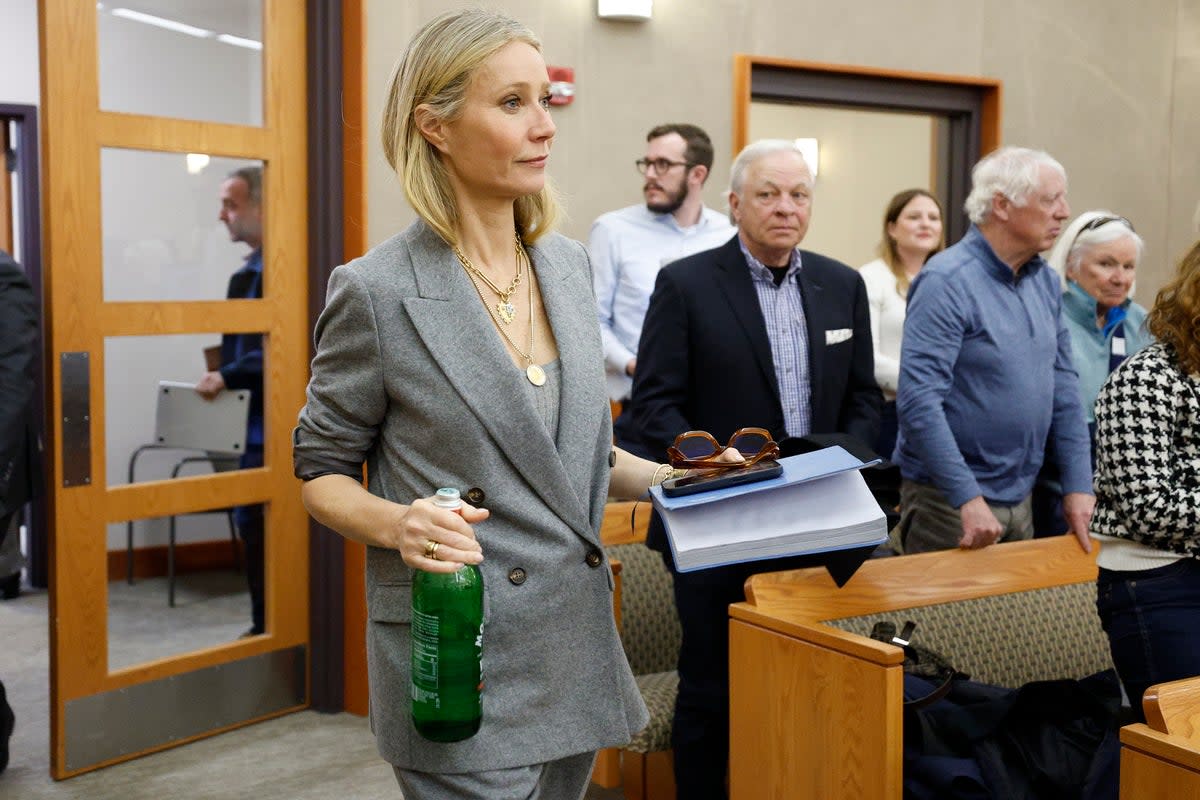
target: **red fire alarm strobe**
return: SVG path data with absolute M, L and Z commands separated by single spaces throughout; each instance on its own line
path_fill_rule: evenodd
M 550 104 L 556 106 L 562 106 L 570 104 L 573 100 L 575 95 L 574 68 L 568 67 L 547 66 L 550 82 Z

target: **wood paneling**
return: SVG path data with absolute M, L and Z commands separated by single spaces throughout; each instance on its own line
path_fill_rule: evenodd
M 177 544 L 175 549 L 176 575 L 216 570 L 234 570 L 236 565 L 241 563 L 241 541 L 219 540 Z M 167 572 L 168 549 L 166 545 L 136 548 L 133 552 L 134 579 L 142 579 L 165 576 Z M 126 580 L 128 556 L 126 549 L 108 550 L 107 566 L 109 582 Z
M 1122 745 L 1120 769 L 1120 796 L 1122 800 L 1200 800 L 1200 768 L 1197 764 L 1197 752 L 1180 746 L 1167 735 L 1156 732 L 1144 725 L 1131 725 L 1121 730 Z
M 735 788 L 732 800 L 788 800 L 792 798 L 900 798 L 902 671 L 899 663 L 885 668 L 845 658 L 834 651 L 735 619 L 730 626 L 731 785 Z M 823 742 L 821 749 L 802 747 L 805 741 Z
M 607 546 L 640 542 L 644 542 L 647 534 L 649 522 L 653 509 L 650 500 L 642 501 L 613 501 L 606 504 L 600 532 L 601 543 Z

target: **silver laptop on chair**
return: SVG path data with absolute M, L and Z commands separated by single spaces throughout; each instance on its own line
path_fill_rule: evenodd
M 212 400 L 207 400 L 195 392 L 195 384 L 173 381 L 159 381 L 156 416 L 156 443 L 164 447 L 174 447 L 207 451 L 215 455 L 240 456 L 245 452 L 246 431 L 251 395 L 249 390 L 225 390 Z

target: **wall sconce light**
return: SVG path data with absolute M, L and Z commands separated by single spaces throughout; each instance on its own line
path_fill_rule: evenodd
M 652 19 L 652 0 L 597 0 L 597 11 L 598 17 L 606 19 L 638 21 Z
M 819 169 L 819 144 L 817 138 L 797 138 L 793 141 L 802 154 L 811 172 L 814 179 L 817 177 Z

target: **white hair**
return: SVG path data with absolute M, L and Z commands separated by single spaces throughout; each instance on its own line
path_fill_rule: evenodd
M 1074 272 L 1091 248 L 1127 237 L 1133 241 L 1136 247 L 1135 267 L 1140 264 L 1144 251 L 1144 241 L 1124 218 L 1110 211 L 1101 209 L 1084 212 L 1071 222 L 1060 236 L 1047 257 L 1047 261 L 1058 274 L 1063 288 L 1067 285 L 1068 274 Z M 1109 220 L 1089 230 L 1083 232 L 1083 228 L 1099 219 Z
M 808 165 L 803 153 L 794 141 L 782 139 L 760 139 L 743 148 L 732 163 L 731 169 L 730 186 L 726 196 L 735 195 L 741 196 L 746 171 L 752 164 L 765 157 L 780 152 L 796 153 L 805 165 L 808 175 L 806 186 L 811 192 L 813 188 L 812 165 Z M 731 224 L 737 225 L 731 208 L 729 215 Z
M 1046 152 L 1022 147 L 1003 147 L 984 157 L 972 168 L 972 188 L 964 204 L 964 209 L 973 224 L 981 224 L 989 218 L 994 195 L 998 193 L 1004 195 L 1017 207 L 1025 207 L 1031 195 L 1039 188 L 1041 168 L 1046 167 L 1056 170 L 1066 181 L 1066 173 L 1061 164 Z

